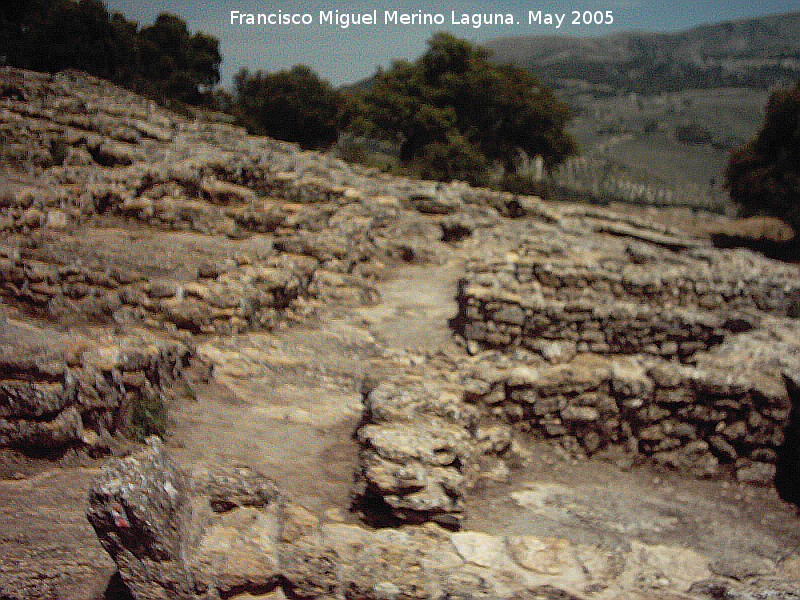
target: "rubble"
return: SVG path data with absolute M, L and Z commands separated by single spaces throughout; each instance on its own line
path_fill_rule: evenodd
M 37 556 L 48 553 L 51 519 L 59 502 L 47 497 L 48 506 L 31 537 L 13 509 L 38 488 L 37 469 L 59 468 L 46 462 L 59 454 L 84 452 L 107 463 L 91 487 L 88 516 L 127 589 L 136 598 L 724 598 L 795 597 L 797 555 L 778 556 L 794 525 L 772 503 L 764 515 L 746 512 L 772 493 L 773 479 L 784 499 L 797 503 L 797 374 L 800 372 L 798 269 L 743 250 L 724 250 L 646 218 L 463 185 L 414 181 L 246 133 L 243 128 L 186 117 L 78 71 L 50 75 L 0 68 L 0 84 L 14 91 L 0 98 L 0 494 L 13 499 L 1 522 L 11 524 L 3 547 L 21 549 L 0 562 L 0 597 L 55 597 L 59 560 L 89 570 L 88 562 L 63 558 L 75 532 L 60 529 L 61 518 L 51 521 L 62 541 L 57 559 L 38 567 Z M 218 371 L 203 393 L 220 394 L 227 415 L 258 421 L 261 439 L 229 440 L 235 446 L 276 443 L 270 457 L 295 461 L 272 435 L 322 436 L 306 452 L 340 470 L 337 481 L 321 481 L 342 496 L 342 503 L 323 512 L 304 507 L 281 491 L 281 484 L 244 465 L 192 464 L 185 440 L 169 440 L 165 409 L 177 403 L 224 418 L 208 408 L 221 405 L 192 403 L 189 372 L 203 355 Z M 683 491 L 654 482 L 646 498 L 640 489 L 603 490 L 604 478 L 581 496 L 566 484 L 601 472 L 583 457 L 605 457 L 634 477 L 719 478 L 706 506 L 690 514 Z M 413 281 L 439 265 L 448 282 L 434 290 Z M 129 456 L 114 443 L 164 434 Z M 387 327 L 414 320 L 392 343 L 381 339 Z M 449 334 L 443 312 L 454 297 L 458 307 Z M 384 285 L 394 270 L 413 265 L 392 289 Z M 402 289 L 404 302 L 382 306 L 381 296 Z M 720 545 L 717 501 L 731 538 Z M 354 467 L 352 514 L 346 514 L 348 478 Z M 336 457 L 323 445 L 341 434 Z M 624 509 L 641 504 L 642 513 L 623 518 Z M 330 334 L 296 342 L 320 327 Z M 366 377 L 359 414 L 357 382 Z M 188 463 L 168 458 L 167 446 Z M 531 472 L 547 482 L 523 481 Z
M 710 561 L 694 552 L 663 545 L 637 543 L 615 550 L 571 543 L 564 539 L 519 535 L 494 535 L 476 531 L 450 532 L 432 523 L 374 530 L 353 524 L 322 522 L 277 492 L 273 483 L 247 468 L 187 474 L 174 466 L 160 442 L 152 438 L 145 449 L 127 458 L 110 463 L 92 484 L 87 515 L 106 549 L 116 561 L 122 580 L 135 598 L 213 598 L 244 597 L 271 593 L 293 598 L 438 598 L 442 597 L 475 598 L 670 598 L 669 587 L 690 591 L 690 598 L 717 597 L 714 590 L 726 590 L 730 597 L 748 597 L 748 590 L 779 590 L 791 599 L 791 582 L 780 575 L 773 561 Z M 231 494 L 223 512 L 212 510 L 208 494 L 212 488 L 217 496 Z M 767 575 L 771 580 L 754 587 L 754 581 Z M 232 499 L 249 497 L 243 504 Z M 266 496 L 253 490 L 270 490 Z

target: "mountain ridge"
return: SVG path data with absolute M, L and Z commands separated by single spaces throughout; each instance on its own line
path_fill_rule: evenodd
M 617 91 L 649 93 L 712 87 L 747 87 L 763 89 L 786 84 L 800 77 L 800 11 L 704 25 L 678 32 L 625 31 L 598 37 L 542 36 L 519 36 L 493 39 L 485 43 L 497 62 L 515 64 L 531 70 L 556 88 L 567 87 L 576 80 Z

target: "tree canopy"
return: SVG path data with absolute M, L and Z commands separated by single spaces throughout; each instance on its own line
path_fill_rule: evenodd
M 763 214 L 775 216 L 784 220 L 794 228 L 796 234 L 800 236 L 800 80 L 794 87 L 773 92 L 766 106 L 764 123 L 754 139 L 732 153 L 726 172 L 726 184 L 733 200 L 740 204 L 745 215 Z
M 514 171 L 520 150 L 532 155 L 541 155 L 550 168 L 575 151 L 575 143 L 564 129 L 570 117 L 569 109 L 528 72 L 516 67 L 496 65 L 490 62 L 487 50 L 445 33 L 438 33 L 429 40 L 427 52 L 415 62 L 399 61 L 386 71 L 379 71 L 370 87 L 361 98 L 363 109 L 358 125 L 366 134 L 383 137 L 399 144 L 401 160 L 408 162 L 436 156 L 441 167 L 441 178 L 468 171 L 479 164 L 500 161 L 508 171 Z
M 17 67 L 53 72 L 68 68 L 79 69 L 141 92 L 164 99 L 173 99 L 196 104 L 202 99 L 203 87 L 218 84 L 221 58 L 217 39 L 201 32 L 191 34 L 183 20 L 175 15 L 160 14 L 153 25 L 142 28 L 119 13 L 110 14 L 102 0 L 6 0 L 0 11 L 0 61 Z
M 234 78 L 236 102 L 236 111 L 240 119 L 252 132 L 298 143 L 307 148 L 318 148 L 330 146 L 338 137 L 340 116 L 344 103 L 342 96 L 331 87 L 329 83 L 321 79 L 307 66 L 300 65 L 274 73 L 257 72 L 252 74 L 243 68 Z

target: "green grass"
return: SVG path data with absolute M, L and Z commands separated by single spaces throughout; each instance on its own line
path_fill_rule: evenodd
M 142 443 L 148 436 L 155 435 L 164 438 L 167 432 L 169 423 L 168 414 L 168 408 L 161 395 L 154 393 L 147 393 L 137 399 L 131 408 L 129 424 L 127 428 L 127 436 Z

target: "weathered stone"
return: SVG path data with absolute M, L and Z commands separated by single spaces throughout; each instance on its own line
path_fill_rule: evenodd
M 766 559 L 753 557 L 734 557 L 721 560 L 712 561 L 709 566 L 710 570 L 715 574 L 720 576 L 742 581 L 758 576 L 770 575 L 776 572 L 776 567 L 774 563 Z
M 456 396 L 451 396 L 438 387 L 407 383 L 384 382 L 371 389 L 366 389 L 364 396 L 364 419 L 356 434 L 361 448 L 355 493 L 357 504 L 369 519 L 379 522 L 387 521 L 412 522 L 431 520 L 458 528 L 467 481 L 467 465 L 477 450 L 478 441 L 472 438 L 466 427 L 471 421 L 472 409 Z M 506 444 L 493 437 L 487 449 L 501 451 Z
M 195 583 L 187 559 L 187 550 L 196 545 L 198 532 L 192 529 L 191 518 L 192 512 L 188 494 L 188 482 L 186 476 L 177 469 L 166 454 L 160 441 L 151 437 L 146 448 L 133 456 L 110 463 L 89 491 L 89 506 L 87 515 L 103 546 L 117 564 L 123 581 L 137 600 L 167 600 L 171 598 L 189 599 L 199 597 L 195 589 Z
M 537 573 L 549 575 L 561 575 L 568 565 L 568 554 L 569 548 L 566 540 L 550 538 L 541 539 L 531 536 L 511 536 L 506 539 L 506 544 L 511 558 L 524 569 Z
M 568 406 L 561 411 L 562 418 L 566 421 L 589 422 L 593 422 L 599 420 L 599 413 L 595 408 L 584 406 Z
M 774 464 L 766 463 L 754 462 L 737 468 L 736 473 L 737 480 L 741 482 L 764 486 L 771 485 L 775 477 L 776 472 L 776 468 Z
M 248 468 L 226 468 L 210 471 L 196 471 L 193 479 L 176 467 L 157 438 L 149 438 L 145 448 L 126 458 L 113 461 L 105 467 L 90 489 L 87 515 L 103 546 L 117 564 L 122 579 L 135 599 L 200 598 L 214 599 L 244 592 L 263 593 L 277 587 L 282 573 L 278 546 L 282 525 L 281 503 L 274 483 Z
M 454 212 L 460 208 L 461 203 L 457 198 L 449 197 L 441 193 L 433 192 L 431 193 L 420 193 L 409 195 L 406 202 L 409 208 L 413 208 L 421 213 L 426 214 L 446 215 Z

